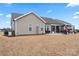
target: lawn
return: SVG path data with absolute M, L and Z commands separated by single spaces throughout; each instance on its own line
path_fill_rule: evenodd
M 77 55 L 75 56 L 79 55 L 79 34 L 71 34 L 67 35 L 36 35 L 26 36 L 22 36 L 12 37 L 0 36 L 0 55 L 7 56 L 5 55 L 12 56 L 10 55 L 15 56 L 61 56 L 65 55 L 63 56 L 70 55 L 68 56 L 73 55 Z

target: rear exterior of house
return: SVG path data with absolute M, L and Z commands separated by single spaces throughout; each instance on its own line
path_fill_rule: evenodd
M 23 14 L 12 13 L 11 24 L 12 31 L 16 32 L 15 33 L 15 35 L 23 35 L 36 34 L 41 34 L 50 33 L 55 32 L 53 33 L 58 33 L 62 32 L 65 25 L 71 26 L 68 28 L 71 28 L 73 31 L 73 26 L 70 24 L 63 21 L 50 18 L 45 17 L 41 17 L 35 13 L 33 12 L 29 12 L 31 13 Z
M 40 18 L 33 13 L 31 13 L 29 14 L 24 16 L 18 19 L 13 21 L 12 24 L 12 30 L 15 31 L 15 35 L 24 35 L 29 34 L 27 35 L 32 34 L 44 34 L 45 32 L 45 25 L 44 21 L 40 20 L 42 19 Z

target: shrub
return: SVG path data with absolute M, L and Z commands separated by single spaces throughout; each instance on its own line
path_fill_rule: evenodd
M 76 32 L 79 33 L 79 29 L 76 29 Z
M 50 33 L 50 31 L 45 31 L 46 33 Z
M 6 36 L 8 36 L 8 31 L 6 29 L 4 32 L 5 37 Z

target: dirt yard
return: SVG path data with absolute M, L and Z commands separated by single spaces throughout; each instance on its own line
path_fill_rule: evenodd
M 62 55 L 66 56 L 69 55 L 67 56 L 74 55 L 74 56 L 77 55 L 75 56 L 79 55 L 79 34 L 72 34 L 68 35 L 40 35 L 28 36 L 24 36 L 10 37 L 0 36 L 0 55 L 7 56 L 5 55 L 10 56 L 12 55 L 13 56 L 64 56 Z

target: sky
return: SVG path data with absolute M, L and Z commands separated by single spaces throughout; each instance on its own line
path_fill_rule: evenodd
M 11 13 L 20 13 L 24 14 L 32 11 L 36 13 L 40 16 L 48 17 L 61 20 L 68 22 L 75 26 L 76 29 L 79 29 L 79 3 L 0 3 L 0 28 L 11 28 Z

